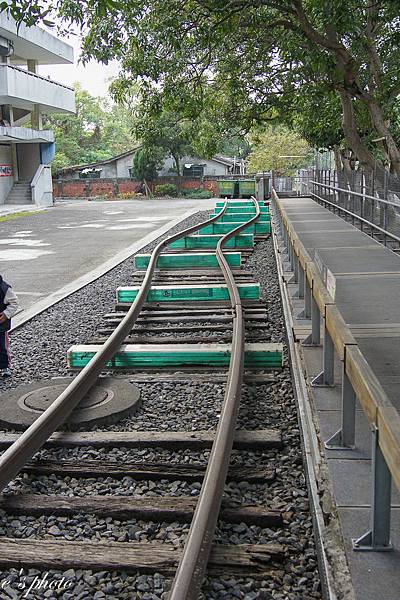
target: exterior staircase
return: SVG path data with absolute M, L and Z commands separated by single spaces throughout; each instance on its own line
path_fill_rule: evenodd
M 5 201 L 5 205 L 21 205 L 32 204 L 31 185 L 30 181 L 24 181 L 20 182 L 15 182 Z

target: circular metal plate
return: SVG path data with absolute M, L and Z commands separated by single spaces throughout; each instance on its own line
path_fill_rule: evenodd
M 95 425 L 116 423 L 123 418 L 133 414 L 139 406 L 140 394 L 138 387 L 126 378 L 105 377 L 100 379 L 72 412 L 63 427 L 72 430 Z M 0 396 L 0 425 L 14 429 L 23 430 L 31 424 L 53 403 L 72 381 L 72 378 L 60 378 L 51 380 L 44 380 L 28 385 L 20 386 Z

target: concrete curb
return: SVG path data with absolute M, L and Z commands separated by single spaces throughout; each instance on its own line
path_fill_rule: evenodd
M 44 311 L 85 286 L 99 278 L 107 272 L 152 242 L 187 218 L 200 211 L 193 209 L 185 213 L 178 218 L 171 221 L 149 234 L 141 240 L 135 243 L 121 251 L 113 257 L 91 271 L 71 282 L 44 299 L 37 302 L 25 311 L 18 313 L 13 319 L 12 332 Z

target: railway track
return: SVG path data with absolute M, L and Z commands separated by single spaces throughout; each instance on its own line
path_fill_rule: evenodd
M 305 514 L 308 507 L 300 481 L 295 491 L 282 492 L 278 481 L 283 473 L 302 479 L 299 452 L 285 447 L 281 426 L 264 426 L 270 411 L 282 413 L 287 409 L 282 390 L 290 397 L 288 374 L 281 374 L 282 347 L 275 339 L 271 317 L 259 295 L 259 285 L 242 257 L 251 262 L 253 240 L 249 230 L 262 224 L 260 208 L 255 201 L 251 216 L 241 217 L 228 203 L 209 220 L 160 243 L 151 256 L 137 256 L 129 285 L 118 288 L 116 310 L 105 315 L 86 344 L 76 344 L 68 350 L 69 367 L 78 373 L 55 399 L 24 433 L 4 432 L 1 437 L 0 480 L 4 492 L 0 506 L 16 537 L 0 536 L 0 561 L 10 582 L 8 594 L 20 583 L 19 565 L 34 597 L 50 597 L 51 588 L 41 583 L 43 572 L 50 572 L 53 581 L 73 581 L 73 592 L 64 587 L 65 598 L 144 598 L 197 599 L 201 593 L 210 598 L 261 598 L 265 597 L 320 598 L 309 516 L 296 523 L 293 496 Z M 99 383 L 124 382 L 139 388 L 144 415 L 138 405 L 124 413 L 116 423 L 99 421 L 84 432 L 79 421 L 66 427 L 77 431 L 57 432 L 91 389 L 97 389 Z M 298 435 L 294 406 L 288 409 L 289 440 Z M 169 427 L 169 415 L 179 415 L 183 428 Z M 180 415 L 179 400 L 189 392 L 186 415 Z M 160 389 L 162 393 L 146 412 L 147 399 Z M 79 580 L 85 577 L 92 592 L 79 591 Z M 85 540 L 87 518 L 95 524 Z M 227 522 L 234 532 L 228 536 L 224 533 Z M 124 580 L 123 590 L 110 581 Z M 265 228 L 257 240 L 265 245 Z M 34 527 L 41 518 L 44 531 Z M 28 526 L 18 527 L 22 515 Z M 283 406 L 273 406 L 279 397 Z M 302 559 L 292 558 L 297 551 Z M 290 585 L 294 595 L 287 596 Z M 84 479 L 92 483 L 81 486 Z

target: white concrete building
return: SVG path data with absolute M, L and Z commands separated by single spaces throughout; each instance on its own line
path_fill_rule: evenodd
M 73 48 L 37 26 L 29 27 L 21 24 L 18 30 L 15 21 L 3 12 L 0 16 L 0 204 L 27 204 L 48 205 L 52 204 L 52 189 L 51 166 L 55 151 L 54 136 L 52 130 L 44 130 L 42 124 L 42 115 L 49 113 L 75 113 L 75 99 L 73 89 L 37 74 L 38 65 L 73 63 Z

